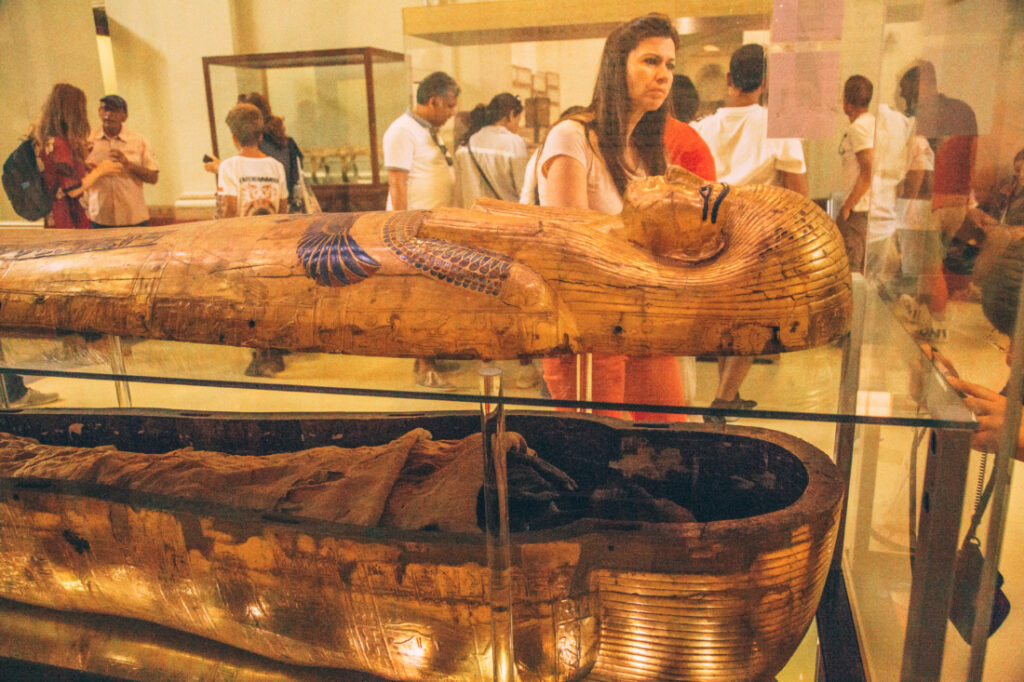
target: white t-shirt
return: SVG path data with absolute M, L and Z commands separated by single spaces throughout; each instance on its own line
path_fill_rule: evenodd
M 767 138 L 767 109 L 757 104 L 741 107 L 721 107 L 713 114 L 691 124 L 708 145 L 715 160 L 718 181 L 734 185 L 766 184 L 777 185 L 777 171 L 797 174 L 806 173 L 803 151 L 800 141 L 794 138 Z
M 278 213 L 281 201 L 288 199 L 288 194 L 285 170 L 281 163 L 272 157 L 252 158 L 240 156 L 233 156 L 221 162 L 218 174 L 218 195 L 236 196 L 238 215 L 242 216 Z
M 849 196 L 853 189 L 859 175 L 859 166 L 856 154 L 861 151 L 874 148 L 875 116 L 866 112 L 860 115 L 850 124 L 839 145 L 839 152 L 841 160 L 842 191 L 844 199 Z M 852 210 L 858 212 L 867 212 L 870 206 L 871 194 L 870 188 L 859 200 Z
M 510 201 L 518 201 L 523 185 L 527 156 L 526 144 L 523 138 L 502 126 L 490 125 L 482 128 L 472 135 L 467 145 L 461 146 L 456 153 L 454 162 L 456 205 L 467 208 L 481 195 Z M 496 193 L 491 191 L 474 162 L 474 157 Z M 471 148 L 473 157 L 469 157 Z
M 898 200 L 896 194 L 898 185 L 910 170 L 934 170 L 934 155 L 926 140 L 915 133 L 915 120 L 884 104 L 880 104 L 876 118 L 871 193 L 872 199 L 869 217 L 869 228 L 867 239 L 869 243 L 881 241 L 892 235 L 906 212 L 906 202 Z M 930 201 L 921 203 L 930 207 Z
M 621 213 L 623 206 L 622 199 L 606 166 L 603 158 L 596 148 L 596 139 L 592 147 L 586 138 L 583 125 L 579 122 L 568 120 L 559 123 L 551 129 L 544 144 L 539 161 L 538 184 L 541 205 L 549 205 L 546 198 L 547 172 L 551 160 L 560 155 L 564 155 L 577 160 L 583 165 L 587 173 L 588 208 L 613 215 Z
M 525 204 L 533 204 L 538 203 L 538 181 L 537 164 L 541 149 L 538 147 L 529 158 L 526 166 L 523 185 L 519 197 L 519 202 Z
M 453 173 L 440 147 L 432 138 L 428 127 L 406 112 L 389 126 L 383 137 L 384 166 L 388 169 L 408 172 L 407 195 L 407 209 L 429 209 L 453 205 Z M 389 193 L 386 209 L 392 210 L 393 203 Z

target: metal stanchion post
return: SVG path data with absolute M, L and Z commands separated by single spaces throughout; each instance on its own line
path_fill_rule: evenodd
M 512 609 L 512 575 L 510 555 L 506 454 L 504 442 L 505 426 L 504 405 L 488 402 L 486 398 L 500 397 L 502 393 L 501 369 L 489 365 L 480 370 L 482 382 L 481 426 L 484 472 L 484 500 L 486 527 L 487 557 L 490 577 L 489 586 L 489 598 L 491 613 L 493 679 L 502 682 L 515 680 Z
M 127 374 L 122 351 L 121 337 L 113 334 L 110 338 L 110 346 L 111 350 L 110 361 L 112 373 L 122 375 Z M 119 408 L 126 408 L 131 407 L 131 399 L 128 381 L 118 380 L 114 382 L 115 388 Z

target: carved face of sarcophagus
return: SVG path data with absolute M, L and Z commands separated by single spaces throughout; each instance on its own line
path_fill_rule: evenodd
M 513 615 L 517 670 L 522 680 L 622 679 L 764 679 L 776 673 L 791 656 L 814 615 L 835 541 L 842 493 L 840 476 L 825 454 L 792 437 L 762 429 L 736 428 L 724 434 L 691 425 L 662 429 L 628 428 L 613 419 L 511 414 L 507 423 L 544 457 L 576 480 L 581 491 L 594 491 L 618 479 L 687 507 L 694 519 L 667 523 L 585 518 L 513 533 Z M 111 614 L 156 622 L 290 663 L 362 670 L 398 680 L 490 679 L 490 619 L 486 549 L 480 533 L 377 528 L 251 511 L 195 499 L 110 486 L 41 479 L 0 478 L 0 596 L 59 609 Z M 351 447 L 387 442 L 420 427 L 440 438 L 462 438 L 479 427 L 474 416 L 274 418 L 196 418 L 129 415 L 36 414 L 0 415 L 0 430 L 37 438 L 55 448 L 112 444 L 157 452 L 181 446 L 258 456 L 285 448 L 301 449 L 342 442 Z M 635 516 L 635 503 L 620 518 Z

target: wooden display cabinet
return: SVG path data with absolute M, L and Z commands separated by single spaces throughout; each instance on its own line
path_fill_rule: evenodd
M 408 108 L 408 81 L 404 54 L 368 47 L 296 52 L 285 52 L 203 57 L 203 67 L 212 150 L 220 158 L 232 155 L 231 136 L 223 119 L 240 94 L 256 91 L 268 96 L 274 114 L 283 117 L 287 134 L 294 138 L 303 154 L 303 170 L 306 183 L 312 188 L 325 212 L 383 210 L 388 190 L 382 159 L 381 137 L 388 124 Z

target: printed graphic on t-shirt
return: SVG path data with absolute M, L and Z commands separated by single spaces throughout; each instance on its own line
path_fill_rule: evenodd
M 239 179 L 238 213 L 242 216 L 276 214 L 280 203 L 279 178 L 264 176 L 251 176 L 243 175 Z

